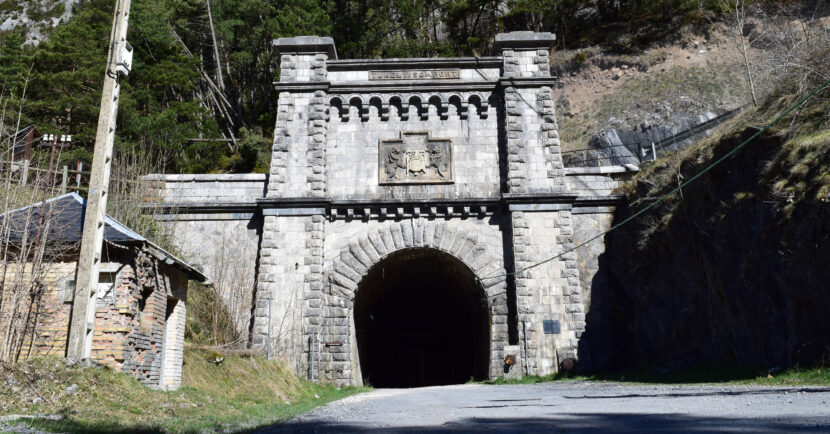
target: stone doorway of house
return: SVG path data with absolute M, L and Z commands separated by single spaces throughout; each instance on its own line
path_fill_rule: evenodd
M 364 383 L 376 387 L 414 387 L 465 383 L 473 379 L 488 379 L 490 348 L 491 317 L 486 297 L 471 270 L 455 257 L 435 249 L 417 248 L 401 250 L 390 255 L 373 266 L 359 284 L 354 303 L 354 316 L 360 363 Z

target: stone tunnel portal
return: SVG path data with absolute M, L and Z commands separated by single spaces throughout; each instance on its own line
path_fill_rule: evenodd
M 354 306 L 354 315 L 360 363 L 364 382 L 375 387 L 413 387 L 464 383 L 472 379 L 488 379 L 491 322 L 487 300 L 472 271 L 460 261 L 450 255 L 434 249 L 418 248 L 398 251 L 373 266 L 359 284 Z

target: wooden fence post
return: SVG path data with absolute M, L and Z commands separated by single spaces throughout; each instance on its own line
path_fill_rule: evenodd
M 67 189 L 68 175 L 68 166 L 64 165 L 62 169 L 62 180 L 60 189 L 60 193 L 61 195 L 65 194 Z
M 30 161 L 26 158 L 23 162 L 23 169 L 21 181 L 22 186 L 26 186 L 27 182 L 28 175 L 29 169 L 29 165 Z

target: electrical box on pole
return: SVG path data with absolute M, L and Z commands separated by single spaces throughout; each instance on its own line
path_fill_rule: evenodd
M 130 4 L 130 0 L 116 0 L 113 23 L 111 34 L 93 157 L 80 251 L 67 350 L 67 358 L 76 361 L 90 359 L 95 315 L 95 293 L 98 286 L 112 156 L 120 91 L 120 79 L 128 73 L 132 62 L 132 47 L 126 42 Z

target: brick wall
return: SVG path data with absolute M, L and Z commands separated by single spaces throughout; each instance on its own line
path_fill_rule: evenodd
M 20 359 L 35 355 L 65 355 L 68 332 L 69 319 L 71 314 L 71 302 L 66 304 L 64 289 L 67 281 L 74 281 L 77 262 L 55 262 L 44 264 L 41 274 L 43 285 L 37 296 L 33 300 L 28 297 L 28 290 L 32 275 L 31 265 L 21 267 L 16 264 L 9 264 L 0 293 L 3 302 L 0 308 L 0 349 L 10 344 L 15 353 L 19 351 Z M 15 334 L 23 323 L 22 335 Z M 17 326 L 9 330 L 10 320 Z
M 96 312 L 91 357 L 93 361 L 130 374 L 149 387 L 177 388 L 180 383 L 187 281 L 186 275 L 140 251 L 136 257 L 132 250 L 114 253 L 102 267 L 102 275 L 113 274 L 113 279 L 101 279 L 96 296 Z M 77 262 L 57 262 L 46 265 L 43 288 L 32 302 L 6 303 L 11 297 L 11 282 L 22 276 L 27 277 L 31 275 L 13 267 L 8 273 L 2 289 L 3 303 L 0 315 L 0 336 L 6 339 L 13 311 L 28 320 L 21 336 L 20 358 L 48 355 L 65 356 L 71 313 L 71 297 L 67 292 L 66 282 L 75 280 Z M 161 381 L 163 358 L 165 362 L 164 385 Z M 175 308 L 168 312 L 168 303 L 175 300 Z

